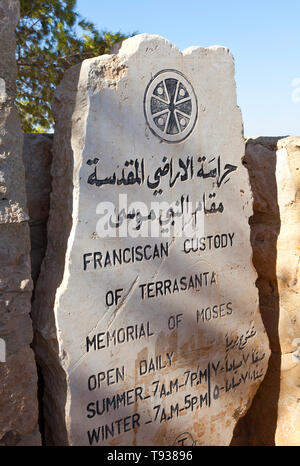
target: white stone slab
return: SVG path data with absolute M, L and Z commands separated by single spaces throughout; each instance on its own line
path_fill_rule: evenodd
M 52 415 L 47 418 L 55 442 L 76 445 L 229 445 L 237 421 L 246 411 L 265 373 L 269 356 L 269 346 L 259 313 L 248 221 L 252 213 L 252 201 L 246 169 L 242 165 L 244 146 L 241 114 L 236 102 L 233 59 L 228 49 L 221 47 L 192 47 L 182 52 L 159 36 L 140 35 L 125 41 L 117 55 L 106 55 L 85 61 L 67 74 L 56 95 L 57 127 L 55 141 L 54 188 L 49 228 L 50 241 L 46 262 L 37 292 L 36 310 L 44 308 L 37 325 L 37 331 L 46 346 L 57 331 L 59 351 L 50 376 L 45 368 L 46 388 L 56 371 L 56 395 L 51 394 L 60 406 L 48 401 Z M 106 207 L 105 221 L 121 224 L 109 229 L 122 237 L 104 237 L 105 222 L 100 222 Z M 63 274 L 58 289 L 53 291 L 55 264 Z M 165 202 L 160 226 L 153 202 Z M 196 215 L 198 230 L 192 238 L 190 231 Z M 188 200 L 191 204 L 192 218 L 184 216 Z M 159 237 L 150 236 L 150 228 L 159 230 Z M 173 219 L 177 233 L 167 231 Z M 109 203 L 115 208 L 119 217 L 113 218 Z M 187 236 L 180 236 L 182 219 Z M 55 298 L 54 311 L 51 311 L 51 292 Z M 127 218 L 130 235 L 123 233 Z M 74 191 L 67 186 L 72 175 Z M 128 208 L 122 211 L 125 195 Z M 67 427 L 64 438 L 62 419 Z M 70 134 L 72 143 L 72 153 L 68 143 Z

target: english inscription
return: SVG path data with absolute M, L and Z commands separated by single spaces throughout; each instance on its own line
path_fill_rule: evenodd
M 259 312 L 250 240 L 249 218 L 252 214 L 252 201 L 247 172 L 242 163 L 244 148 L 241 113 L 236 104 L 233 59 L 227 49 L 194 47 L 182 52 L 167 41 L 156 36 L 138 35 L 124 42 L 118 55 L 105 55 L 82 62 L 78 85 L 67 81 L 75 93 L 67 91 L 72 119 L 69 123 L 74 160 L 72 166 L 72 199 L 68 199 L 68 214 L 72 208 L 72 229 L 68 238 L 63 279 L 55 295 L 55 324 L 58 337 L 60 362 L 65 378 L 59 386 L 68 388 L 60 399 L 67 400 L 59 419 L 65 418 L 69 444 L 75 445 L 229 445 L 238 417 L 244 413 L 266 372 L 269 354 L 267 340 Z M 62 160 L 59 175 L 65 173 Z

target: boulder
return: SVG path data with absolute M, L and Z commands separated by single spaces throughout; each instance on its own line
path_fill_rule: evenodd
M 26 200 L 24 168 L 22 158 L 22 147 L 23 139 L 18 114 L 14 104 L 16 73 L 14 30 L 19 18 L 19 2 L 14 0 L 2 0 L 0 10 L 1 49 L 0 54 L 0 87 L 1 91 L 0 106 L 0 254 L 1 261 L 0 276 L 0 336 L 1 340 L 0 375 L 1 396 L 0 401 L 0 445 L 22 445 L 26 444 L 39 445 L 41 441 L 38 426 L 37 373 L 34 355 L 30 346 L 33 338 L 32 323 L 30 318 L 32 285 L 30 266 L 30 245 L 27 207 Z

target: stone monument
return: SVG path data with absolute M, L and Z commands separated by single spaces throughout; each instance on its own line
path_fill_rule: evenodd
M 192 47 L 182 52 L 162 37 L 143 34 L 124 41 L 118 53 L 87 60 L 67 72 L 55 95 L 56 130 L 52 171 L 53 188 L 48 229 L 48 248 L 36 289 L 33 311 L 36 333 L 35 348 L 45 381 L 45 408 L 46 438 L 49 444 L 94 445 L 229 445 L 236 422 L 246 411 L 266 372 L 270 347 L 259 313 L 248 220 L 252 213 L 252 201 L 247 172 L 242 163 L 244 145 L 241 113 L 236 103 L 233 57 L 225 47 Z

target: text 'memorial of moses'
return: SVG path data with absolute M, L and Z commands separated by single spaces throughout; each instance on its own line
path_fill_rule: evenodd
M 258 308 L 248 220 L 252 213 L 252 201 L 247 172 L 242 163 L 244 145 L 241 113 L 236 103 L 233 59 L 228 49 L 221 47 L 192 47 L 182 52 L 162 37 L 143 34 L 126 40 L 117 55 L 106 55 L 87 60 L 67 73 L 56 93 L 55 108 L 56 121 L 55 152 L 53 172 L 54 185 L 49 228 L 50 242 L 46 259 L 51 273 L 45 270 L 39 284 L 40 306 L 47 310 L 39 322 L 40 346 L 52 344 L 53 354 L 51 375 L 55 374 L 56 405 L 48 399 L 53 418 L 46 419 L 55 443 L 84 445 L 229 445 L 237 421 L 246 411 L 266 372 L 269 355 L 269 346 Z M 53 280 L 55 270 L 60 273 L 60 280 Z

